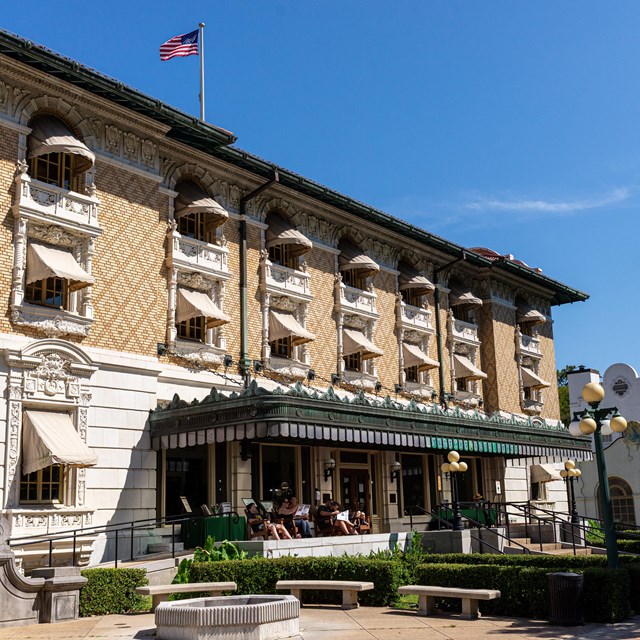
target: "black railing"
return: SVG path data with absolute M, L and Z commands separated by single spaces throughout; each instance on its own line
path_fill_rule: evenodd
M 134 549 L 134 535 L 137 530 L 150 530 L 162 526 L 171 526 L 171 556 L 175 558 L 176 530 L 176 525 L 181 524 L 194 518 L 204 517 L 195 513 L 182 516 L 174 516 L 158 518 L 152 518 L 100 526 L 69 530 L 51 535 L 42 535 L 38 534 L 9 539 L 9 547 L 27 547 L 35 545 L 48 545 L 48 566 L 53 566 L 54 547 L 56 542 L 72 540 L 72 566 L 76 566 L 78 543 L 82 538 L 97 537 L 104 534 L 107 540 L 112 536 L 114 540 L 114 567 L 118 567 L 120 541 L 128 535 L 130 539 L 129 561 L 133 561 L 135 556 Z

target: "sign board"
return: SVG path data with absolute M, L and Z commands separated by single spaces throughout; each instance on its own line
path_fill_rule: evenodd
M 179 496 L 180 500 L 181 501 L 186 512 L 187 513 L 191 513 L 193 512 L 188 500 L 186 496 Z

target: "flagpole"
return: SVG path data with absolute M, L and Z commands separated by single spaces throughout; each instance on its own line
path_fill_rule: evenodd
M 205 23 L 201 22 L 199 25 L 199 45 L 200 67 L 200 120 L 205 121 L 205 96 L 204 92 L 205 88 L 204 83 L 204 31 Z

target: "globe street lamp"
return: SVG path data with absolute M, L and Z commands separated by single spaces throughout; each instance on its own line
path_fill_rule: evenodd
M 575 494 L 574 479 L 581 476 L 581 469 L 576 468 L 574 460 L 567 460 L 564 464 L 564 469 L 560 471 L 560 475 L 566 482 L 568 502 L 571 514 L 570 519 L 571 524 L 579 524 L 579 515 L 577 509 Z
M 614 568 L 618 566 L 618 553 L 606 464 L 602 441 L 603 429 L 605 434 L 612 432 L 624 432 L 627 426 L 625 418 L 620 415 L 616 407 L 608 408 L 600 408 L 600 404 L 604 398 L 606 390 L 599 384 L 591 381 L 582 389 L 582 397 L 589 407 L 583 411 L 574 413 L 574 420 L 570 425 L 569 430 L 572 435 L 593 435 L 594 440 L 602 509 L 603 513 L 605 544 L 607 554 L 608 568 Z
M 448 462 L 441 465 L 441 470 L 444 474 L 449 476 L 451 480 L 451 484 L 453 505 L 453 518 L 452 529 L 455 531 L 460 531 L 464 529 L 459 502 L 457 474 L 466 472 L 468 468 L 467 463 L 460 460 L 460 454 L 456 451 L 450 451 L 447 456 Z

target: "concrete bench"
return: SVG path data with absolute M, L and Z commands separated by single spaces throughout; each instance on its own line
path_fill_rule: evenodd
M 435 601 L 436 597 L 443 598 L 460 598 L 462 601 L 462 618 L 471 619 L 479 618 L 478 604 L 479 600 L 488 600 L 500 598 L 501 594 L 499 590 L 479 589 L 472 589 L 432 586 L 411 585 L 399 587 L 398 592 L 402 595 L 419 595 L 419 600 L 418 615 L 428 616 L 435 613 Z
M 152 613 L 160 603 L 167 601 L 170 594 L 179 593 L 197 593 L 208 592 L 210 596 L 219 596 L 224 591 L 236 591 L 237 587 L 236 582 L 207 582 L 201 583 L 177 584 L 144 586 L 136 588 L 136 592 L 141 595 L 148 596 L 152 596 Z
M 301 601 L 301 590 L 336 590 L 343 592 L 341 609 L 351 609 L 359 607 L 357 594 L 361 591 L 372 590 L 375 584 L 371 582 L 349 581 L 325 580 L 279 580 L 276 585 L 276 590 L 283 590 L 288 589 L 292 595 Z

